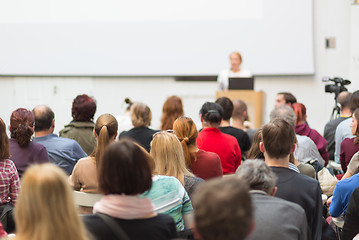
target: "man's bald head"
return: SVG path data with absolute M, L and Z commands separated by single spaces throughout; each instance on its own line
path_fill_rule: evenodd
M 350 99 L 352 94 L 346 91 L 342 91 L 344 92 L 339 93 L 337 97 L 337 102 L 340 104 L 342 109 L 346 107 L 350 107 Z
M 34 108 L 32 112 L 33 112 L 35 120 L 35 132 L 43 131 L 48 130 L 52 127 L 52 125 L 54 118 L 54 113 L 51 109 L 51 108 L 45 105 L 39 105 Z

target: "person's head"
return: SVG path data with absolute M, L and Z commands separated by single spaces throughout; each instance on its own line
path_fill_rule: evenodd
M 92 121 L 95 113 L 96 111 L 96 101 L 92 98 L 85 94 L 81 95 L 79 95 L 73 100 L 72 107 L 72 116 L 74 121 L 85 122 Z
M 232 116 L 233 120 L 238 120 L 242 122 L 244 122 L 247 118 L 247 106 L 245 102 L 240 99 L 237 99 L 233 100 L 233 109 Z
M 55 126 L 54 125 L 54 117 L 55 117 L 54 113 L 49 106 L 41 105 L 40 106 L 36 106 L 32 111 L 35 119 L 35 132 L 46 131 L 53 131 Z
M 194 208 L 195 228 L 195 232 L 197 232 L 201 235 L 201 239 L 208 240 L 226 239 L 227 240 L 243 240 L 250 233 L 253 221 L 253 213 L 251 199 L 248 190 L 248 183 L 236 177 L 229 177 L 227 178 L 210 180 L 204 183 L 199 184 L 191 199 Z
M 155 133 L 152 140 L 150 153 L 153 158 L 155 162 L 155 174 L 165 175 L 170 176 L 174 176 L 184 185 L 184 175 L 193 176 L 186 168 L 183 150 L 181 144 L 176 135 L 165 131 L 160 131 L 162 132 Z
M 229 57 L 230 57 L 231 68 L 234 69 L 240 68 L 239 67 L 242 63 L 242 57 L 240 53 L 238 52 L 232 52 Z
M 118 129 L 118 123 L 116 119 L 113 115 L 109 114 L 101 114 L 103 115 L 99 116 L 96 122 L 94 129 L 94 133 L 97 140 L 97 146 L 92 155 L 93 156 L 95 157 L 96 166 L 99 167 L 101 163 L 100 163 L 104 152 L 106 147 L 116 138 Z
M 259 146 L 261 141 L 262 141 L 262 129 L 260 128 L 254 135 L 251 147 L 249 150 L 248 155 L 248 159 L 263 159 L 264 161 L 264 155 L 261 151 Z
M 16 140 L 20 147 L 24 147 L 28 145 L 30 141 L 34 131 L 34 117 L 32 112 L 26 109 L 22 108 L 19 108 L 12 112 L 10 119 L 10 128 L 11 138 L 17 139 Z
M 276 176 L 267 164 L 262 160 L 258 159 L 252 160 L 248 159 L 240 165 L 235 174 L 240 178 L 247 181 L 251 190 L 260 190 L 265 192 L 270 195 L 274 195 L 276 190 L 275 186 L 276 182 Z
M 340 92 L 337 97 L 337 101 L 340 105 L 342 110 L 345 108 L 349 108 L 350 110 L 350 99 L 352 95 L 352 93 L 345 91 L 341 92 Z
M 173 123 L 177 118 L 184 115 L 183 106 L 181 98 L 177 96 L 172 96 L 168 97 L 163 106 L 162 112 L 161 123 L 161 130 L 165 130 L 172 129 Z
M 124 102 L 128 105 L 126 109 L 126 112 L 130 112 L 131 107 L 133 103 L 129 98 L 125 98 Z
M 146 191 L 151 189 L 152 183 L 152 174 L 146 151 L 132 141 L 126 139 L 122 139 L 117 142 L 110 144 L 106 149 L 104 153 L 99 175 L 99 189 L 106 195 L 115 194 L 136 195 L 144 193 Z
M 196 158 L 195 152 L 197 151 L 196 138 L 197 140 L 198 133 L 197 128 L 195 124 L 192 119 L 188 117 L 183 116 L 178 118 L 177 118 L 173 124 L 173 129 L 178 139 L 181 143 L 183 149 L 185 160 L 185 161 L 187 168 L 191 168 L 191 157 Z
M 131 120 L 134 127 L 147 127 L 151 125 L 152 115 L 150 108 L 146 105 L 142 103 L 138 102 L 136 102 L 132 104 L 131 109 Z
M 305 123 L 307 118 L 306 111 L 306 106 L 305 108 L 304 104 L 300 103 L 294 103 L 293 105 L 292 103 L 292 108 L 293 108 L 297 118 L 296 123 L 297 124 L 301 124 Z
M 9 141 L 8 137 L 6 133 L 6 126 L 3 120 L 0 117 L 0 161 L 6 159 L 8 159 L 10 156 Z
M 359 108 L 358 108 L 353 112 L 352 117 L 352 122 L 350 126 L 351 126 L 351 128 L 352 134 L 356 136 L 354 140 L 355 145 L 356 144 L 359 142 L 359 131 L 358 127 L 359 117 Z
M 282 119 L 275 119 L 263 126 L 262 131 L 262 141 L 260 144 L 260 149 L 264 154 L 266 161 L 268 157 L 274 159 L 278 159 L 286 157 L 290 155 L 294 151 L 294 147 L 296 142 L 296 135 L 293 127 L 286 121 Z
M 24 174 L 18 199 L 15 206 L 16 238 L 22 240 L 29 239 L 46 240 L 50 239 L 57 240 L 80 240 L 87 239 L 84 226 L 78 215 L 74 202 L 72 189 L 68 183 L 66 173 L 58 167 L 52 164 L 49 163 L 45 164 L 30 166 Z
M 286 121 L 294 128 L 296 125 L 297 117 L 294 111 L 290 106 L 286 105 L 282 105 L 277 108 L 273 109 L 271 113 L 270 114 L 270 119 L 271 121 L 275 119 L 282 119 Z
M 359 90 L 358 90 L 354 92 L 353 93 L 350 98 L 350 109 L 352 113 L 356 110 L 355 109 L 359 108 Z
M 279 92 L 276 97 L 275 102 L 275 107 L 278 107 L 282 105 L 287 105 L 291 106 L 292 104 L 297 102 L 297 100 L 294 95 L 288 92 Z
M 221 118 L 225 121 L 230 121 L 234 107 L 232 102 L 229 98 L 225 97 L 220 97 L 222 98 L 218 98 L 215 103 L 219 104 L 223 109 L 223 118 Z
M 202 107 L 200 111 L 201 123 L 202 121 L 203 126 L 207 126 L 218 127 L 223 117 L 223 109 L 219 104 L 211 102 L 206 102 L 206 103 L 202 105 Z

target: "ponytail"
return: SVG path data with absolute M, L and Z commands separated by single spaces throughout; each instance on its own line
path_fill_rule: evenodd
M 95 160 L 97 168 L 98 170 L 101 165 L 101 162 L 103 154 L 105 150 L 105 149 L 109 143 L 109 136 L 107 126 L 102 126 L 102 127 L 98 136 L 98 140 L 96 152 L 95 156 Z

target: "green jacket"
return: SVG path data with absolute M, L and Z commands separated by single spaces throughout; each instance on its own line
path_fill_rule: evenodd
M 89 155 L 92 153 L 96 146 L 96 140 L 94 136 L 93 132 L 95 125 L 93 122 L 81 122 L 73 121 L 69 123 L 71 124 L 65 125 L 64 129 L 59 132 L 59 136 L 61 137 L 73 139 L 77 141 L 85 152 Z

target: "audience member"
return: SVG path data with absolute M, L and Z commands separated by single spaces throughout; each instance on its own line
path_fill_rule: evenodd
M 344 175 L 341 179 L 343 180 L 344 179 L 349 178 L 354 175 L 354 174 L 359 173 L 359 152 L 358 152 L 354 154 L 349 163 L 347 167 L 347 170 Z
M 248 115 L 247 104 L 243 101 L 239 99 L 234 99 L 233 102 L 232 122 L 232 126 L 236 128 L 241 129 L 247 133 L 252 144 L 253 137 L 257 130 L 256 129 L 248 128 L 245 124 L 247 120 L 248 122 Z
M 87 156 L 79 144 L 74 140 L 66 138 L 60 137 L 53 133 L 55 126 L 54 112 L 47 106 L 43 105 L 34 108 L 33 112 L 35 119 L 35 136 L 32 141 L 43 145 L 47 150 L 50 162 L 54 163 L 65 171 L 69 176 L 72 172 L 73 168 L 79 159 Z
M 83 158 L 78 161 L 73 170 L 72 174 L 69 179 L 69 181 L 73 188 L 77 191 L 81 191 L 91 193 L 99 193 L 98 184 L 98 172 L 100 168 L 103 154 L 107 146 L 116 139 L 118 127 L 116 118 L 110 114 L 102 114 L 97 120 L 94 129 L 94 134 L 97 141 L 97 146 L 93 152 L 89 157 Z
M 359 235 L 359 227 L 358 229 L 359 223 L 359 187 L 357 187 L 352 194 L 348 203 L 346 211 L 344 224 L 342 234 L 342 240 L 352 240 L 358 233 Z
M 166 99 L 166 100 L 163 106 L 162 113 L 160 130 L 167 130 L 172 129 L 173 125 L 173 122 L 179 117 L 183 116 L 184 114 L 182 101 L 180 97 L 176 96 L 171 96 Z
M 334 160 L 335 143 L 335 132 L 338 125 L 340 123 L 348 118 L 352 115 L 350 109 L 350 98 L 352 94 L 346 91 L 343 92 L 339 93 L 337 97 L 337 101 L 340 106 L 340 116 L 337 118 L 330 121 L 325 125 L 323 138 L 324 137 L 326 139 L 327 143 L 327 150 L 329 154 L 329 158 L 330 160 Z
M 264 155 L 260 150 L 259 145 L 262 140 L 262 129 L 260 128 L 255 134 L 253 138 L 253 141 L 250 149 L 249 150 L 248 155 L 248 159 L 260 159 L 264 160 Z
M 100 240 L 104 239 L 109 240 L 121 239 L 113 228 L 107 221 L 113 222 L 114 225 L 123 230 L 128 239 L 145 240 L 170 239 L 176 237 L 176 229 L 174 221 L 170 216 L 163 214 L 156 214 L 150 199 L 141 197 L 139 195 L 151 189 L 152 181 L 151 167 L 146 158 L 145 153 L 139 146 L 132 142 L 126 139 L 111 144 L 105 151 L 102 162 L 99 175 L 99 186 L 101 190 L 105 195 L 101 200 L 94 205 L 94 215 L 85 215 L 83 218 L 88 230 L 92 233 L 95 238 Z
M 338 124 L 338 125 L 335 132 L 335 149 L 334 158 L 335 162 L 340 163 L 340 148 L 342 141 L 346 138 L 350 138 L 354 137 L 352 133 L 350 125 L 352 121 L 352 118 L 350 117 Z M 359 109 L 359 90 L 358 90 L 354 92 L 353 93 L 350 98 L 350 110 L 352 114 L 358 107 Z
M 211 102 L 206 102 L 202 107 L 200 111 L 200 116 L 203 128 L 201 132 L 198 134 L 197 143 L 198 148 L 206 151 L 213 152 L 217 153 L 221 160 L 222 166 L 223 174 L 233 174 L 241 162 L 241 150 L 236 139 L 232 136 L 222 133 L 219 129 L 220 124 L 223 116 L 223 108 L 219 104 Z
M 157 131 L 149 128 L 150 124 L 151 126 L 152 114 L 150 108 L 146 105 L 142 103 L 133 103 L 131 107 L 131 120 L 134 127 L 128 131 L 123 132 L 119 135 L 119 139 L 126 138 L 124 137 L 129 138 L 140 144 L 143 147 L 149 152 L 150 150 L 150 144 L 152 140 L 153 134 L 157 132 Z
M 254 206 L 255 225 L 256 227 L 246 240 L 257 239 L 263 239 L 263 235 L 267 239 L 307 239 L 307 222 L 305 213 L 302 207 L 297 204 L 275 197 L 274 196 L 277 190 L 276 183 L 276 176 L 266 164 L 261 160 L 246 160 L 237 170 L 236 175 L 240 178 L 249 182 L 251 199 Z
M 44 163 L 49 162 L 49 158 L 46 149 L 43 145 L 30 141 L 34 131 L 34 117 L 32 112 L 27 110 L 28 109 L 20 108 L 12 112 L 10 119 L 10 125 L 9 127 L 11 135 L 10 142 L 10 158 L 14 163 L 18 171 L 19 177 L 21 177 L 29 165 L 36 163 Z
M 284 105 L 293 106 L 291 105 L 297 102 L 297 101 L 296 97 L 292 94 L 288 92 L 281 92 L 277 93 L 275 101 L 275 108 L 279 107 L 280 106 Z
M 67 125 L 65 125 L 65 128 L 58 133 L 60 137 L 68 138 L 76 140 L 80 145 L 82 149 L 86 152 L 87 156 L 91 154 L 96 146 L 96 141 L 93 135 L 93 130 L 95 125 L 93 122 L 94 115 L 96 111 L 96 101 L 92 98 L 85 94 L 79 95 L 73 100 L 72 107 L 72 116 L 73 120 Z
M 352 138 L 347 138 L 342 141 L 341 146 L 340 161 L 342 169 L 345 172 L 350 161 L 354 154 L 359 151 L 359 131 L 358 127 L 359 115 L 359 108 L 354 111 L 354 112 L 352 116 L 352 122 L 350 126 L 351 126 L 352 134 L 356 137 Z
M 118 122 L 119 133 L 120 135 L 123 131 L 127 131 L 133 128 L 133 127 L 131 119 L 131 108 L 133 103 L 129 98 L 125 98 L 124 103 L 128 105 L 127 106 L 124 114 L 122 114 L 116 117 L 116 118 Z
M 196 142 L 197 137 L 198 133 L 196 126 L 191 118 L 182 116 L 175 120 L 173 125 L 173 129 L 182 146 L 184 154 L 186 166 L 191 172 L 200 178 L 206 180 L 217 177 L 222 177 L 223 173 L 222 170 L 221 161 L 219 157 L 216 153 L 207 152 L 198 148 Z
M 200 184 L 193 197 L 193 203 L 195 214 L 195 224 L 194 231 L 197 238 L 195 239 L 210 240 L 216 240 L 220 239 L 233 240 L 244 240 L 250 233 L 254 227 L 253 220 L 253 213 L 251 200 L 246 182 L 235 177 L 227 177 L 229 178 L 218 179 L 214 179 L 204 183 Z
M 298 204 L 305 210 L 307 219 L 308 229 L 308 239 L 321 239 L 322 223 L 322 206 L 321 189 L 318 181 L 288 169 L 290 153 L 294 151 L 295 147 L 296 137 L 293 127 L 289 123 L 282 119 L 274 119 L 274 120 L 262 127 L 262 141 L 260 144 L 260 150 L 264 153 L 265 161 L 276 175 L 278 179 L 277 184 L 278 190 L 275 196 Z
M 30 166 L 23 176 L 21 189 L 15 210 L 16 230 L 17 230 L 15 240 L 27 240 L 31 239 L 42 240 L 87 240 L 85 228 L 76 211 L 72 191 L 67 182 L 67 176 L 62 170 L 52 164 L 43 164 Z
M 307 136 L 313 140 L 316 145 L 318 150 L 325 162 L 325 167 L 328 163 L 329 159 L 329 154 L 326 149 L 326 145 L 327 143 L 325 139 L 315 130 L 310 128 L 306 123 L 307 116 L 306 113 L 306 108 L 303 104 L 299 103 L 293 103 L 292 106 L 297 117 L 295 129 L 296 134 L 301 135 Z
M 216 100 L 216 103 L 223 107 L 223 115 L 221 123 L 219 128 L 222 132 L 230 135 L 235 137 L 236 138 L 241 150 L 242 156 L 242 157 L 246 157 L 248 153 L 248 151 L 250 147 L 250 140 L 246 132 L 240 129 L 230 126 L 230 120 L 232 116 L 233 108 L 233 104 L 231 100 L 229 98 L 225 97 L 221 97 Z
M 175 135 L 164 131 L 160 132 L 156 133 L 151 144 L 151 149 L 150 153 L 154 160 L 155 164 L 154 170 L 157 174 L 167 176 L 171 176 L 175 177 L 179 180 L 186 190 L 190 197 L 199 183 L 204 180 L 194 176 L 186 167 L 183 151 L 181 144 Z

